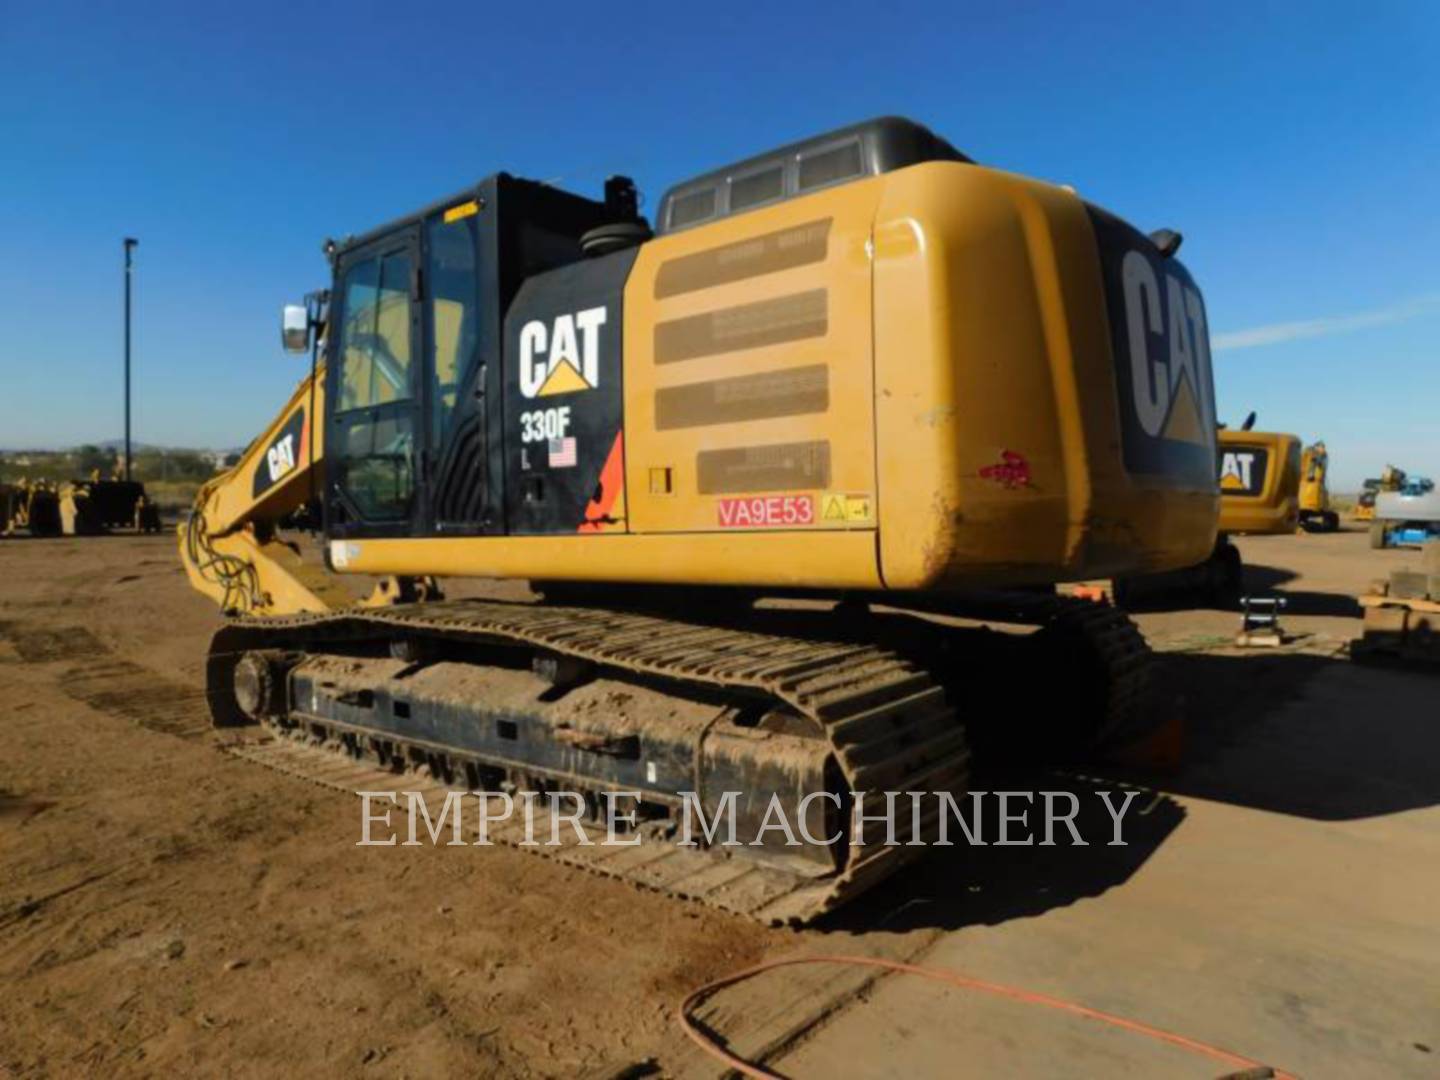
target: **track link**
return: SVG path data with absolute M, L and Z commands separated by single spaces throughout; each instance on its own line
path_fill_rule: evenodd
M 1096 679 L 1103 684 L 1103 712 L 1094 719 L 1094 729 L 1089 735 L 1090 748 L 1102 749 L 1130 744 L 1144 737 L 1156 719 L 1145 710 L 1152 666 L 1153 652 L 1134 622 L 1124 611 L 1109 605 L 1080 600 L 1064 601 L 1045 629 L 1090 652 L 1089 663 Z
M 851 813 L 881 814 L 885 791 L 949 792 L 959 801 L 968 781 L 970 755 L 963 726 L 930 673 L 900 655 L 871 644 L 821 642 L 622 611 L 474 600 L 439 602 L 315 615 L 235 620 L 215 635 L 209 665 L 210 704 L 218 725 L 237 720 L 229 676 L 239 655 L 254 648 L 325 649 L 353 642 L 418 638 L 525 647 L 586 661 L 609 671 L 770 698 L 809 718 L 824 732 L 848 790 L 871 793 L 857 802 Z M 491 830 L 494 838 L 593 872 L 774 924 L 801 923 L 817 918 L 878 884 L 926 851 L 926 845 L 938 835 L 940 808 L 932 796 L 917 823 L 905 812 L 896 814 L 896 845 L 851 843 L 842 868 L 821 877 L 716 849 L 684 848 L 659 838 L 635 847 L 524 847 L 519 824 Z M 423 790 L 437 812 L 448 790 L 437 782 L 389 771 L 289 739 L 230 747 L 232 754 L 338 790 Z

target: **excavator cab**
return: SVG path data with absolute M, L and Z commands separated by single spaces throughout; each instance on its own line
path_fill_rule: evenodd
M 604 204 L 502 173 L 406 219 L 328 246 L 335 282 L 321 314 L 310 305 L 286 306 L 281 335 L 292 352 L 315 346 L 315 335 L 328 328 L 323 385 L 326 482 L 322 494 L 326 532 L 344 564 L 345 545 L 366 538 L 486 535 L 503 531 L 507 508 L 502 470 L 506 370 L 500 360 L 503 319 L 527 278 L 559 266 L 583 264 L 586 233 L 610 225 L 609 241 L 591 242 L 608 253 L 616 249 L 616 224 L 648 236 L 626 197 L 630 182 L 612 178 Z M 573 415 L 577 434 L 561 434 L 553 416 L 532 422 L 535 429 L 573 447 L 582 422 L 619 428 L 619 325 L 584 313 L 556 328 L 555 354 L 575 360 L 562 371 L 610 390 L 588 397 L 584 416 Z M 517 517 L 526 517 L 526 504 L 591 494 L 553 486 L 513 492 Z M 276 438 L 278 482 L 306 433 L 302 420 Z M 629 259 L 587 274 L 616 305 Z M 604 355 L 618 363 L 607 379 L 586 369 Z M 543 388 L 542 396 L 577 389 L 556 379 Z M 576 459 L 597 453 L 582 436 Z

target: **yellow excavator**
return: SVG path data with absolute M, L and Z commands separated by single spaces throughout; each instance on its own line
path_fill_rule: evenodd
M 1301 527 L 1309 532 L 1336 532 L 1339 527 L 1339 514 L 1332 508 L 1328 486 L 1328 453 L 1324 441 L 1318 441 L 1305 447 L 1302 453 L 1300 465 L 1299 508 L 1299 522 Z
M 654 231 L 638 214 L 634 183 L 614 176 L 598 201 L 500 173 L 414 214 L 326 246 L 334 285 L 284 312 L 286 346 L 311 353 L 312 373 L 235 467 L 200 490 L 179 542 L 190 580 L 226 612 L 209 657 L 209 696 L 217 724 L 264 723 L 301 773 L 315 747 L 468 791 L 579 792 L 592 813 L 608 789 L 638 792 L 639 837 L 667 835 L 687 800 L 715 815 L 738 790 L 742 829 L 775 801 L 810 800 L 806 841 L 790 844 L 771 830 L 746 847 L 661 845 L 642 856 L 570 849 L 576 864 L 770 922 L 807 921 L 881 881 L 934 839 L 939 811 L 901 815 L 896 846 L 860 842 L 861 814 L 879 814 L 887 792 L 964 793 L 972 734 L 991 724 L 1050 751 L 1134 740 L 1151 720 L 1141 706 L 1149 653 L 1133 623 L 1115 608 L 1056 597 L 1055 582 L 1192 565 L 1212 551 L 1217 528 L 1214 398 L 1205 307 L 1169 229 L 1146 235 L 1068 189 L 980 166 L 920 124 L 886 117 L 795 143 L 678 183 L 659 202 Z M 528 580 L 539 600 L 441 599 L 437 577 Z M 314 559 L 278 524 L 305 507 L 323 530 L 323 559 Z M 957 617 L 994 619 L 1033 633 L 988 633 Z M 379 582 L 364 599 L 345 585 L 357 576 Z

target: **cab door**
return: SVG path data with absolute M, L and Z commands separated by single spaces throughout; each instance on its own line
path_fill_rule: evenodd
M 402 229 L 344 255 L 337 267 L 331 324 L 339 329 L 331 346 L 327 375 L 326 502 L 327 533 L 334 538 L 414 535 L 426 515 L 418 473 L 423 454 L 422 391 L 422 349 L 418 229 Z
M 422 463 L 429 511 L 426 535 L 484 535 L 504 532 L 505 522 L 501 500 L 500 464 L 499 319 L 495 309 L 497 290 L 493 254 L 496 244 L 494 214 L 480 209 L 495 203 L 478 191 L 473 196 L 427 216 L 424 223 L 424 266 L 422 281 L 425 334 L 427 444 Z

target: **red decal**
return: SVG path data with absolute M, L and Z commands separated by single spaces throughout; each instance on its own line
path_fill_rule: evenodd
M 1001 463 L 982 467 L 979 471 L 980 478 L 994 481 L 1009 489 L 1028 487 L 1031 483 L 1031 473 L 1029 463 L 1022 454 L 1005 449 L 1001 454 Z
M 602 467 L 598 483 L 596 496 L 590 500 L 585 510 L 585 519 L 579 526 L 577 531 L 583 533 L 598 533 L 610 528 L 623 526 L 625 513 L 624 482 L 623 432 L 619 432 L 616 437 Z
M 813 495 L 776 495 L 717 499 L 718 522 L 723 528 L 756 528 L 812 525 L 815 521 L 815 501 Z

